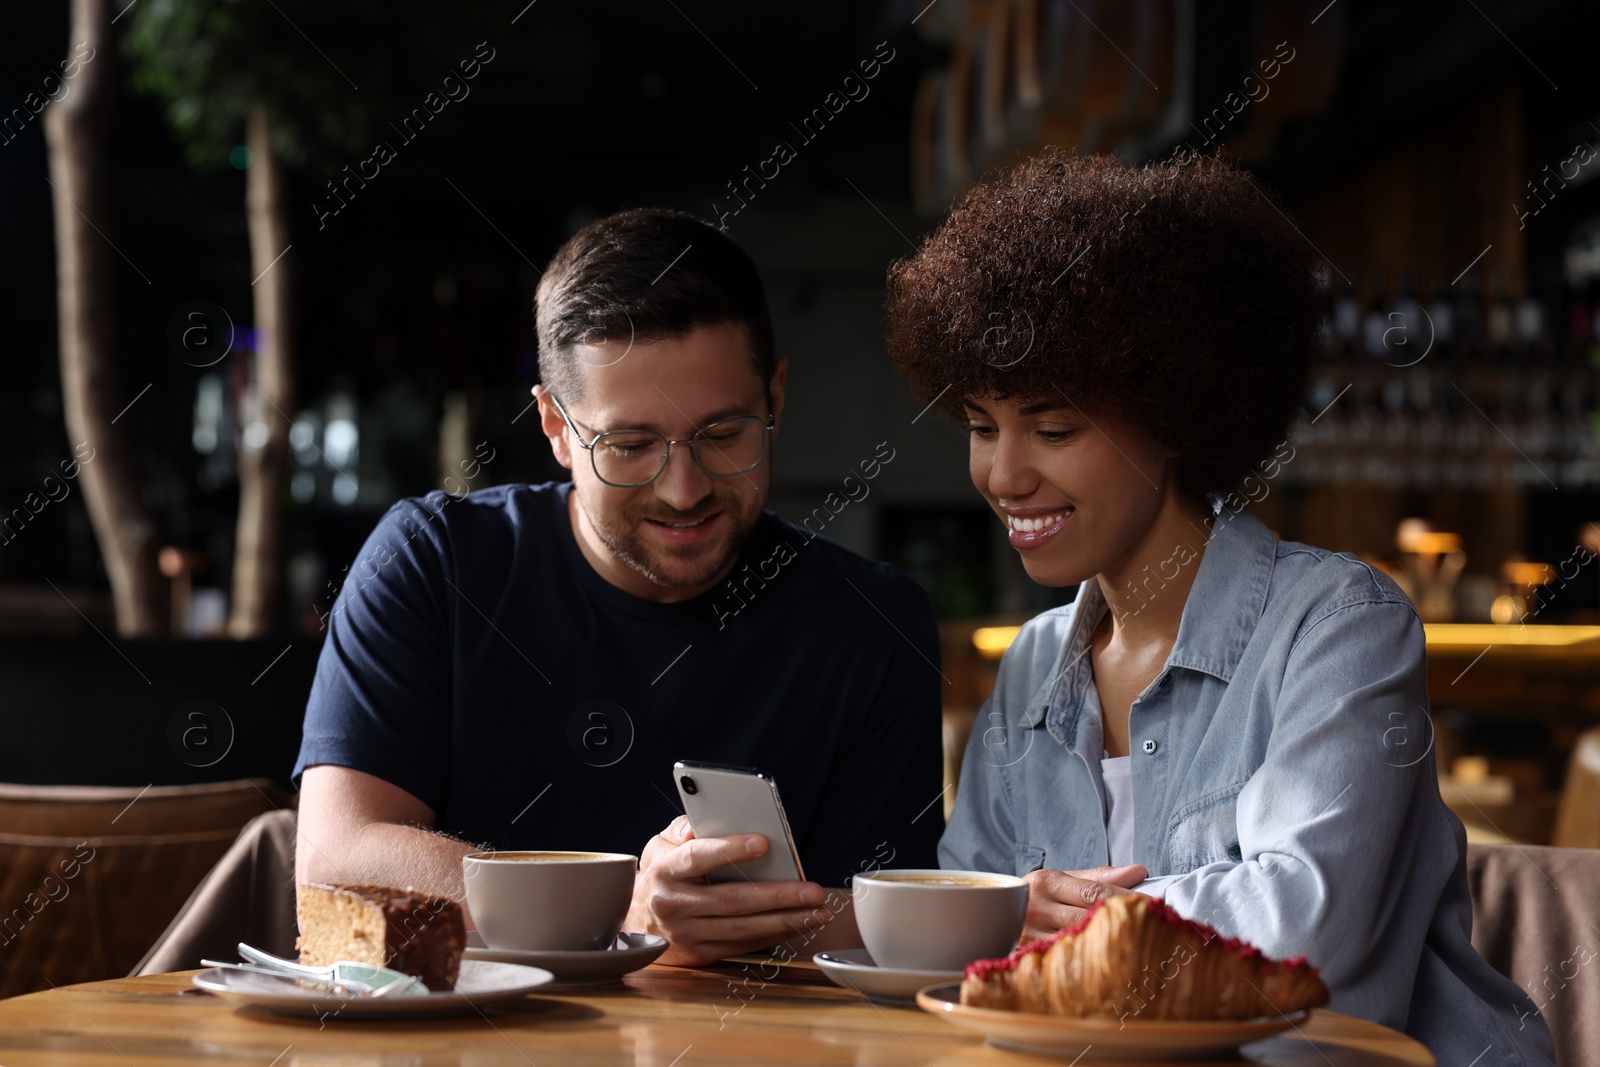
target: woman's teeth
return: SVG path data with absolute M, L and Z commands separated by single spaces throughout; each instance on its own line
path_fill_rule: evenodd
M 1021 518 L 1014 516 L 1007 516 L 1007 524 L 1011 530 L 1024 533 L 1041 531 L 1062 522 L 1067 517 L 1067 511 L 1034 518 Z

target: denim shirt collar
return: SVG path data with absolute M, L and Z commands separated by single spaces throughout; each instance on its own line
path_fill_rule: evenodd
M 1181 620 L 1179 632 L 1166 667 L 1184 667 L 1209 674 L 1228 684 L 1264 612 L 1276 559 L 1277 537 L 1255 515 L 1243 511 L 1230 515 L 1218 514 Z
M 1276 537 L 1259 519 L 1245 510 L 1234 514 L 1218 514 L 1182 615 L 1179 632 L 1162 674 L 1177 666 L 1209 674 L 1228 683 L 1264 611 L 1276 557 Z M 1107 605 L 1098 582 L 1092 579 L 1081 584 L 1074 602 L 1070 627 L 1051 673 L 1035 690 L 1018 723 L 1023 728 L 1034 728 L 1049 719 L 1058 741 L 1072 747 L 1086 688 L 1092 683 L 1092 674 L 1086 661 L 1092 636 Z

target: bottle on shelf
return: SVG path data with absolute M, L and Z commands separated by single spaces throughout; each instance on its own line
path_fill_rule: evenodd
M 1535 286 L 1530 283 L 1516 307 L 1514 321 L 1515 340 L 1531 355 L 1538 356 L 1543 354 L 1542 347 L 1548 338 L 1546 303 L 1545 295 L 1549 290 L 1542 284 Z
M 1396 366 L 1409 367 L 1420 361 L 1430 350 L 1434 340 L 1423 314 L 1422 306 L 1417 298 L 1417 288 L 1414 272 L 1408 270 L 1400 273 L 1395 296 L 1385 316 L 1389 323 L 1386 333 L 1387 361 Z
M 1386 335 L 1392 324 L 1386 315 L 1390 310 L 1384 272 L 1381 267 L 1373 266 L 1369 271 L 1367 302 L 1368 309 L 1363 321 L 1364 348 L 1367 355 L 1376 358 L 1385 358 L 1388 354 Z
M 1590 300 L 1593 282 L 1586 288 L 1581 279 L 1575 278 L 1569 274 L 1567 279 L 1566 328 L 1563 347 L 1566 360 L 1570 362 L 1580 362 L 1585 349 L 1593 336 L 1593 312 Z
M 1425 306 L 1435 343 L 1435 352 L 1441 355 L 1450 354 L 1455 342 L 1455 310 L 1450 296 L 1448 280 L 1442 272 L 1433 276 L 1430 286 L 1430 302 Z
M 1504 267 L 1496 267 L 1492 276 L 1492 289 L 1487 318 L 1487 338 L 1497 355 L 1503 355 L 1511 348 L 1514 337 L 1514 316 L 1510 293 L 1509 271 Z
M 1478 276 L 1470 271 L 1452 286 L 1456 291 L 1454 316 L 1457 347 L 1465 358 L 1474 359 L 1479 355 L 1483 339 L 1482 310 Z
M 1361 334 L 1361 320 L 1360 309 L 1352 283 L 1346 279 L 1333 299 L 1331 322 L 1335 353 L 1347 359 L 1355 353 Z
M 1588 281 L 1587 292 L 1587 303 L 1589 311 L 1589 328 L 1584 346 L 1584 360 L 1591 366 L 1600 366 L 1600 276 L 1591 276 Z

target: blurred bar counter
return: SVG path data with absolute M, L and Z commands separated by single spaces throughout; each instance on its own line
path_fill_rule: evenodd
M 1425 625 L 1433 752 L 1445 801 L 1466 823 L 1470 840 L 1551 843 L 1576 822 L 1561 810 L 1563 787 L 1570 784 L 1569 764 L 1584 732 L 1600 730 L 1600 625 L 1429 623 Z M 949 776 L 958 777 L 957 760 L 980 707 L 992 691 L 1000 660 L 1021 627 L 1018 617 L 949 622 L 942 626 L 943 670 L 951 685 L 946 689 L 945 728 Z M 1600 828 L 1585 818 L 1583 833 L 1597 840 L 1556 842 L 1600 847 Z
M 1452 708 L 1491 718 L 1525 719 L 1532 716 L 1556 729 L 1580 730 L 1600 721 L 1600 625 L 1427 623 L 1425 628 L 1430 694 L 1435 711 Z M 954 661 L 946 671 L 959 702 L 980 705 L 992 688 L 995 668 L 1021 626 L 1011 619 L 991 622 L 951 623 L 944 628 L 943 652 Z M 1565 738 L 1567 750 L 1576 736 Z M 961 658 L 979 662 L 960 665 Z M 972 687 L 962 692 L 963 680 Z
M 1525 667 L 1531 665 L 1569 669 L 1587 679 L 1600 681 L 1600 625 L 1429 623 L 1424 624 L 1431 685 L 1435 670 L 1456 664 L 1458 671 L 1470 663 L 1481 666 L 1492 657 L 1505 666 Z M 955 622 L 944 627 L 944 648 L 947 653 L 955 652 L 960 645 L 968 645 L 981 659 L 999 661 L 1019 631 L 1020 624 L 1009 622 L 993 624 Z
M 1430 696 L 1436 709 L 1445 706 L 1467 709 L 1480 714 L 1519 717 L 1534 714 L 1553 725 L 1581 728 L 1600 720 L 1600 634 L 1600 625 L 1520 625 L 1425 623 Z

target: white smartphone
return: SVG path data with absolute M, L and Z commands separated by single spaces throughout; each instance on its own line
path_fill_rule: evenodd
M 674 765 L 674 777 L 681 801 L 696 837 L 721 837 L 744 834 L 761 834 L 769 841 L 769 852 L 754 860 L 717 868 L 706 877 L 713 883 L 746 879 L 750 881 L 804 881 L 801 864 L 774 780 L 756 769 L 681 760 Z

